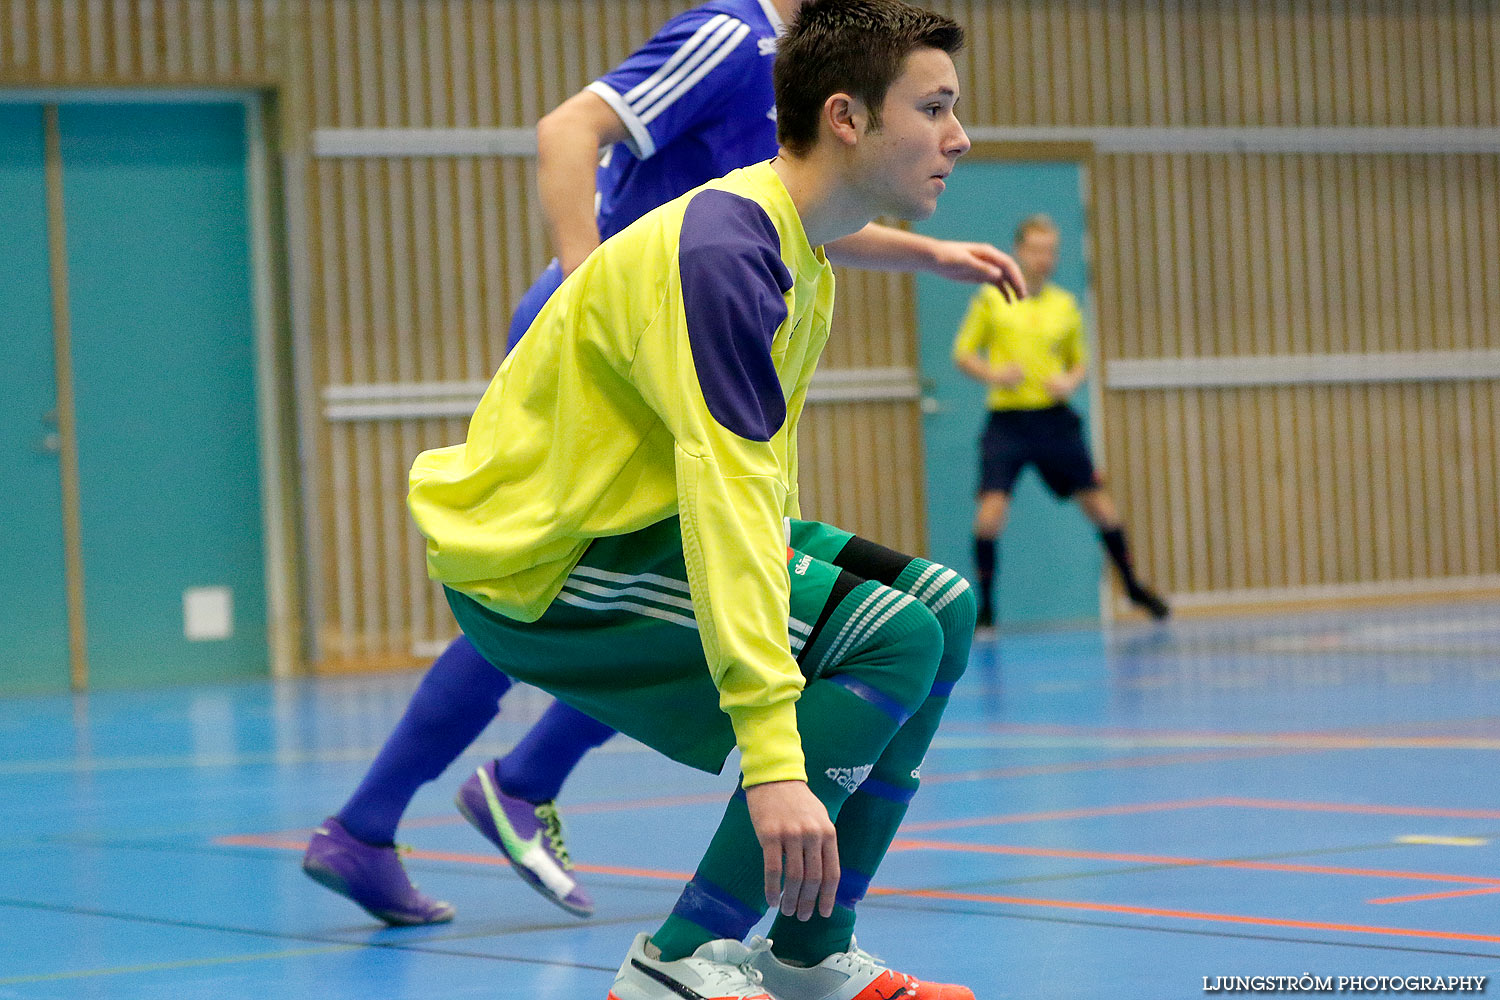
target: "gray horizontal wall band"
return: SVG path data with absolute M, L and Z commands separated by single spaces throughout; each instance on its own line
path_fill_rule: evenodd
M 127 104 L 166 103 L 177 104 L 248 103 L 258 99 L 259 90 L 253 87 L 237 88 L 184 88 L 123 86 L 119 87 L 50 87 L 0 86 L 0 104 Z
M 978 142 L 1060 143 L 1093 143 L 1096 152 L 1110 154 L 1216 153 L 1319 154 L 1500 154 L 1500 129 L 1452 127 L 1357 127 L 1335 128 L 1281 127 L 1045 127 L 977 126 L 966 129 L 970 138 Z M 314 157 L 532 156 L 536 153 L 535 128 L 320 128 L 311 133 Z
M 323 389 L 324 417 L 331 421 L 364 421 L 439 418 L 466 418 L 471 415 L 489 383 L 475 380 L 462 382 L 382 383 L 331 386 Z M 808 403 L 916 401 L 921 395 L 920 379 L 916 370 L 904 368 L 873 368 L 869 369 L 830 369 L 816 373 L 808 393 Z
M 535 128 L 327 128 L 314 130 L 312 134 L 313 156 L 321 158 L 350 157 L 495 156 L 535 156 L 537 149 Z
M 1112 390 L 1233 387 L 1386 382 L 1453 381 L 1500 378 L 1500 350 L 1474 350 L 1400 353 L 1299 355 L 1248 357 L 1122 359 L 1109 362 L 1105 370 L 1105 385 Z
M 386 402 L 401 401 L 460 399 L 466 401 L 472 410 L 489 384 L 488 380 L 471 380 L 462 382 L 398 383 L 375 383 L 328 386 L 322 392 L 325 403 Z

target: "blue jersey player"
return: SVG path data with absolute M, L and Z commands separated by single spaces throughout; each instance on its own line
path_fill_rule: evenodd
M 650 210 L 736 168 L 771 159 L 778 150 L 772 71 L 778 37 L 804 0 L 715 0 L 678 15 L 630 58 L 546 115 L 537 125 L 539 186 L 543 210 L 557 256 L 523 297 L 509 327 L 508 346 L 514 346 L 561 283 L 600 244 Z M 488 726 L 511 682 L 460 635 L 429 669 L 402 718 L 349 801 L 314 833 L 304 858 L 304 871 L 389 924 L 423 924 L 451 920 L 454 907 L 418 892 L 400 863 L 392 838 L 401 817 L 420 785 L 437 778 Z M 554 801 L 565 778 L 582 757 L 615 731 L 558 701 L 510 753 L 479 768 L 458 791 L 458 807 L 477 828 L 509 857 L 513 869 L 547 898 L 577 916 L 590 916 L 594 903 L 575 878 Z M 1025 294 L 1019 270 L 1010 258 L 989 244 L 943 241 L 873 224 L 826 246 L 829 260 L 851 266 L 895 270 L 927 270 L 958 281 L 996 283 L 1006 294 Z

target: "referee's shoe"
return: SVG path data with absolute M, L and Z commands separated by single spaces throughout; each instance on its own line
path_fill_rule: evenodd
M 1127 589 L 1127 596 L 1131 603 L 1145 611 L 1156 621 L 1161 621 L 1169 617 L 1170 609 L 1166 602 L 1158 595 L 1144 586 L 1137 585 Z

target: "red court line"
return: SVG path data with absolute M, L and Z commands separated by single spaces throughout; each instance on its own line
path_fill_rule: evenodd
M 1495 893 L 1500 892 L 1500 887 L 1452 891 L 1448 892 L 1373 899 L 1366 901 L 1375 905 L 1448 899 Z
M 981 771 L 954 772 L 922 776 L 923 785 L 929 785 L 968 781 L 1139 768 L 1251 758 L 1289 754 L 1295 751 L 1275 748 L 1250 750 L 1239 749 L 1170 754 L 1163 754 L 1041 765 L 1021 766 Z
M 892 843 L 892 850 L 925 850 L 1095 860 L 1320 874 L 1446 882 L 1480 885 L 1486 888 L 1427 896 L 1395 897 L 1370 902 L 1381 903 L 1500 892 L 1500 879 L 1437 873 L 1208 859 L 1140 854 L 900 839 Z M 402 853 L 416 859 L 498 866 L 508 866 L 508 861 L 502 855 L 438 851 L 412 848 Z M 307 841 L 273 835 L 233 835 L 216 838 L 213 843 L 225 846 L 263 847 L 303 851 Z M 583 872 L 637 877 L 688 880 L 690 873 L 579 863 L 575 867 Z
M 1019 814 L 1003 814 L 954 820 L 933 821 L 903 825 L 902 831 L 915 832 L 983 826 L 1099 817 L 1209 807 L 1223 804 L 1226 800 L 1217 798 L 1183 800 Z
M 657 808 L 666 808 L 702 804 L 724 804 L 729 797 L 725 791 L 688 795 L 618 800 L 606 800 L 568 805 L 568 814 L 589 814 Z M 456 814 L 409 819 L 403 819 L 401 825 L 405 828 L 430 828 L 462 824 L 466 822 L 463 817 Z
M 955 730 L 972 729 L 1000 735 L 1047 736 L 1148 741 L 1202 741 L 1284 746 L 1297 749 L 1318 750 L 1386 748 L 1409 748 L 1497 750 L 1500 745 L 1494 738 L 1477 736 L 1390 735 L 1391 726 L 1362 729 L 1311 731 L 1257 731 L 1149 729 L 1056 724 L 1008 724 L 972 726 L 954 725 Z
M 1335 728 L 1320 730 L 1247 730 L 1179 729 L 1095 726 L 1090 724 L 1040 723 L 1007 723 L 955 724 L 954 729 L 978 729 L 1001 734 L 1067 736 L 1093 736 L 1111 738 L 1235 739 L 1314 740 L 1387 739 L 1444 741 L 1451 738 L 1465 740 L 1467 736 L 1447 737 L 1422 731 L 1445 725 L 1481 725 L 1498 717 L 1484 716 L 1470 719 L 1450 720 L 1443 723 L 1403 723 L 1378 726 Z
M 929 785 L 1070 773 L 1140 768 L 1284 755 L 1293 751 L 1272 748 L 1247 750 L 1237 749 L 1140 756 L 1102 760 L 1095 760 L 924 775 L 922 783 Z M 727 800 L 724 792 L 709 792 L 700 794 L 617 800 L 608 800 L 571 804 L 566 808 L 569 814 L 588 814 L 705 804 L 720 804 Z M 454 814 L 401 820 L 403 828 L 430 828 L 456 825 L 466 822 L 460 815 Z
M 1065 819 L 1075 819 L 1194 808 L 1220 807 L 1375 815 L 1408 816 L 1473 819 L 1500 819 L 1500 811 L 1375 805 L 1355 803 L 1335 803 L 1226 797 L 1209 798 L 1039 813 L 1006 814 L 910 824 L 902 827 L 906 832 L 918 832 Z
M 671 807 L 700 804 L 726 804 L 730 795 L 723 791 L 690 795 L 666 796 L 652 798 L 602 801 L 569 805 L 566 811 L 572 814 L 599 813 L 637 809 Z
M 938 890 L 892 889 L 870 888 L 870 895 L 887 895 L 1032 907 L 1065 909 L 1189 920 L 1403 937 L 1500 943 L 1500 935 L 1486 935 L 1457 932 L 1306 921 L 1193 911 L 1159 909 L 1113 904 L 1003 896 Z
M 1160 766 L 1287 754 L 1284 749 L 1235 750 L 1156 755 L 1100 761 L 1082 761 L 978 771 L 943 773 L 923 776 L 923 783 L 929 785 L 1008 778 Z M 727 797 L 722 791 L 689 795 L 601 801 L 570 804 L 566 812 L 576 815 L 705 804 L 723 804 Z M 402 828 L 435 828 L 462 824 L 466 821 L 458 814 L 402 819 Z
M 1319 874 L 1459 883 L 1486 886 L 1490 888 L 1463 891 L 1462 895 L 1500 891 L 1500 879 L 1452 874 L 1247 861 L 1045 848 L 899 839 L 892 844 L 892 850 L 924 850 L 1097 860 L 1311 874 Z
M 297 850 L 305 850 L 307 846 L 307 840 L 295 840 L 287 839 L 281 835 L 249 835 L 230 835 L 214 838 L 213 843 L 217 845 L 228 846 L 260 847 Z
M 1110 904 L 931 890 L 872 887 L 869 895 L 988 903 L 1003 905 L 1076 910 L 1178 919 L 1420 938 L 1500 943 L 1500 936 L 1416 929 L 1325 923 L 1205 912 L 1157 909 Z M 305 850 L 306 843 L 270 835 L 233 835 L 214 839 L 215 843 L 231 846 L 247 846 Z M 648 869 L 620 868 L 605 866 L 577 865 L 580 871 L 686 882 L 691 874 Z M 456 861 L 495 865 L 506 864 L 497 855 L 473 855 L 413 850 L 409 856 L 423 859 Z

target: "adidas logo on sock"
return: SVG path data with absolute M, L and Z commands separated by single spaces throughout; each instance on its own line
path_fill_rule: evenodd
M 852 794 L 869 775 L 873 769 L 873 764 L 868 764 L 855 767 L 830 767 L 825 772 L 825 776 Z

